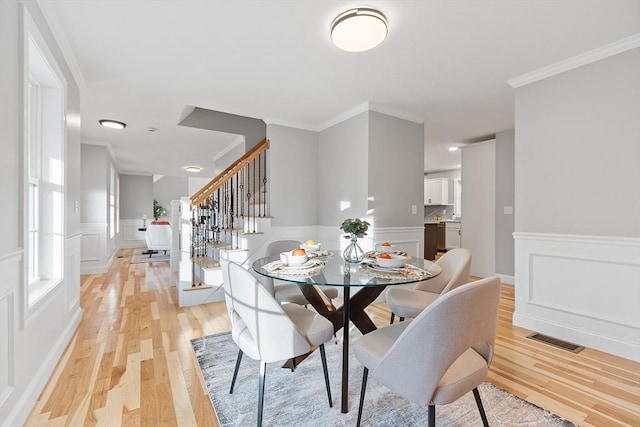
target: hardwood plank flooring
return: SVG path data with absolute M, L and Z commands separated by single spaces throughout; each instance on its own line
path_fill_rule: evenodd
M 170 285 L 169 262 L 129 264 L 134 250 L 124 249 L 108 273 L 81 276 L 81 303 L 84 313 L 79 327 L 28 418 L 25 426 L 218 426 L 216 418 L 191 349 L 190 340 L 200 336 L 227 331 L 230 327 L 224 303 L 213 303 L 201 306 L 182 308 L 177 306 L 176 288 Z M 495 356 L 488 378 L 494 384 L 582 426 L 623 426 L 640 427 L 640 364 L 591 349 L 576 354 L 525 338 L 531 331 L 512 326 L 514 291 L 513 286 L 503 286 L 501 298 Z M 367 311 L 379 327 L 388 324 L 389 311 L 385 303 L 371 305 Z

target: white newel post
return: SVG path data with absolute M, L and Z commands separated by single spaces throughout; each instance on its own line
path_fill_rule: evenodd
M 179 270 L 179 263 L 181 258 L 180 249 L 181 210 L 181 200 L 171 200 L 171 215 L 170 220 L 172 227 L 172 238 L 170 262 L 170 271 L 172 284 L 177 286 L 177 280 L 176 280 Z

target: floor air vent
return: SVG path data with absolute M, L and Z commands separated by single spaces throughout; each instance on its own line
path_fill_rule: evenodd
M 562 349 L 570 351 L 574 353 L 578 353 L 584 349 L 584 347 L 571 343 L 558 339 L 545 335 L 538 333 L 534 333 L 526 337 L 528 338 L 548 344 Z

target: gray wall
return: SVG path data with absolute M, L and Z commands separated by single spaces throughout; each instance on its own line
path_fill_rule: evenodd
M 318 182 L 323 178 L 318 172 L 318 133 L 276 125 L 268 125 L 268 132 L 270 143 L 268 177 L 268 191 L 270 195 L 272 226 L 290 226 L 313 225 L 318 224 Z
M 369 114 L 368 138 L 369 142 L 368 154 L 368 194 L 369 200 L 368 209 L 373 211 L 376 227 L 423 226 L 424 184 L 424 125 L 372 111 Z M 412 206 L 416 206 L 417 215 L 412 213 Z
M 495 223 L 495 259 L 495 273 L 511 276 L 515 275 L 514 258 L 514 244 L 513 233 L 515 229 L 515 208 L 514 204 L 515 194 L 515 133 L 513 129 L 497 133 L 495 145 L 496 155 L 496 166 Z M 504 214 L 504 207 L 513 207 L 513 214 Z
M 153 220 L 153 178 L 150 176 L 126 175 L 120 175 L 120 219 L 141 219 L 143 214 L 146 214 L 148 219 Z M 170 213 L 170 206 L 164 206 L 167 210 Z
M 81 223 L 106 223 L 108 220 L 108 211 L 109 207 L 108 198 L 109 172 L 109 154 L 106 147 L 93 145 L 81 144 L 81 159 L 82 163 L 81 178 L 82 185 L 81 208 Z
M 240 135 L 245 135 L 245 148 L 247 151 L 266 138 L 266 125 L 264 121 L 260 119 L 242 116 L 196 107 L 196 108 L 180 122 L 180 125 Z
M 364 112 L 358 115 L 324 130 L 320 132 L 318 148 L 318 225 L 339 227 L 345 218 L 367 218 L 368 173 L 368 157 L 369 153 L 368 134 L 369 112 Z M 341 205 L 349 203 L 350 207 L 341 209 Z
M 80 104 L 79 89 L 36 2 L 21 2 L 14 0 L 1 0 L 0 5 L 0 152 L 0 252 L 0 366 L 0 394 L 6 398 L 0 405 L 0 422 L 4 425 L 22 425 L 73 333 L 81 316 L 80 307 L 73 297 L 79 294 L 79 252 L 80 212 L 74 209 L 75 202 L 80 200 Z M 72 260 L 67 251 L 63 281 L 37 304 L 37 309 L 28 314 L 24 312 L 26 293 L 23 263 L 24 255 L 24 200 L 23 196 L 24 186 L 23 164 L 24 160 L 23 131 L 23 36 L 22 32 L 23 9 L 28 10 L 67 81 L 67 100 L 65 184 L 65 237 L 67 250 L 72 246 L 78 248 Z
M 153 199 L 156 199 L 160 205 L 166 209 L 166 215 L 168 218 L 171 214 L 171 200 L 179 200 L 183 197 L 190 196 L 189 191 L 189 177 L 175 177 L 165 176 L 153 183 Z
M 640 237 L 640 166 L 640 125 L 640 49 L 637 48 L 522 87 L 516 90 L 516 188 L 515 203 L 518 209 L 514 228 L 519 232 L 533 232 L 636 237 Z

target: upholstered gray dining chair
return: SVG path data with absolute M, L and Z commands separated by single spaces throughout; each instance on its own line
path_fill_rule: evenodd
M 401 321 L 407 317 L 414 318 L 440 296 L 469 281 L 471 262 L 471 253 L 465 248 L 455 248 L 442 255 L 436 262 L 442 269 L 441 273 L 435 278 L 420 282 L 412 289 L 396 287 L 388 287 L 386 294 L 386 300 L 391 312 L 390 324 L 393 323 L 395 314 L 399 316 Z
M 281 303 L 293 303 L 306 306 L 309 303 L 299 288 L 297 284 L 292 283 L 280 282 L 274 283 L 273 279 L 265 278 L 265 285 L 270 291 L 277 301 Z M 265 256 L 269 257 L 274 256 L 278 256 L 282 252 L 290 251 L 300 246 L 301 242 L 296 240 L 278 240 L 269 243 L 265 251 Z M 325 286 L 320 288 L 330 301 L 334 299 L 338 296 L 338 289 Z
M 320 315 L 297 304 L 280 305 L 255 277 L 241 266 L 232 262 L 225 262 L 223 267 L 228 269 L 228 279 L 224 285 L 227 307 L 230 313 L 233 340 L 240 347 L 230 389 L 232 394 L 243 353 L 260 362 L 258 409 L 258 426 L 262 425 L 266 370 L 267 363 L 285 360 L 308 353 L 313 346 L 319 346 L 328 398 L 330 407 L 332 402 L 324 344 L 333 337 L 333 324 Z
M 357 424 L 361 423 L 368 374 L 392 391 L 417 404 L 428 407 L 428 427 L 435 427 L 436 406 L 451 403 L 472 390 L 483 424 L 487 427 L 488 423 L 477 387 L 486 379 L 489 366 L 493 358 L 500 293 L 500 279 L 495 276 L 466 284 L 445 294 L 428 307 L 413 320 L 390 325 L 364 335 L 353 344 L 354 355 L 364 366 L 364 370 Z

